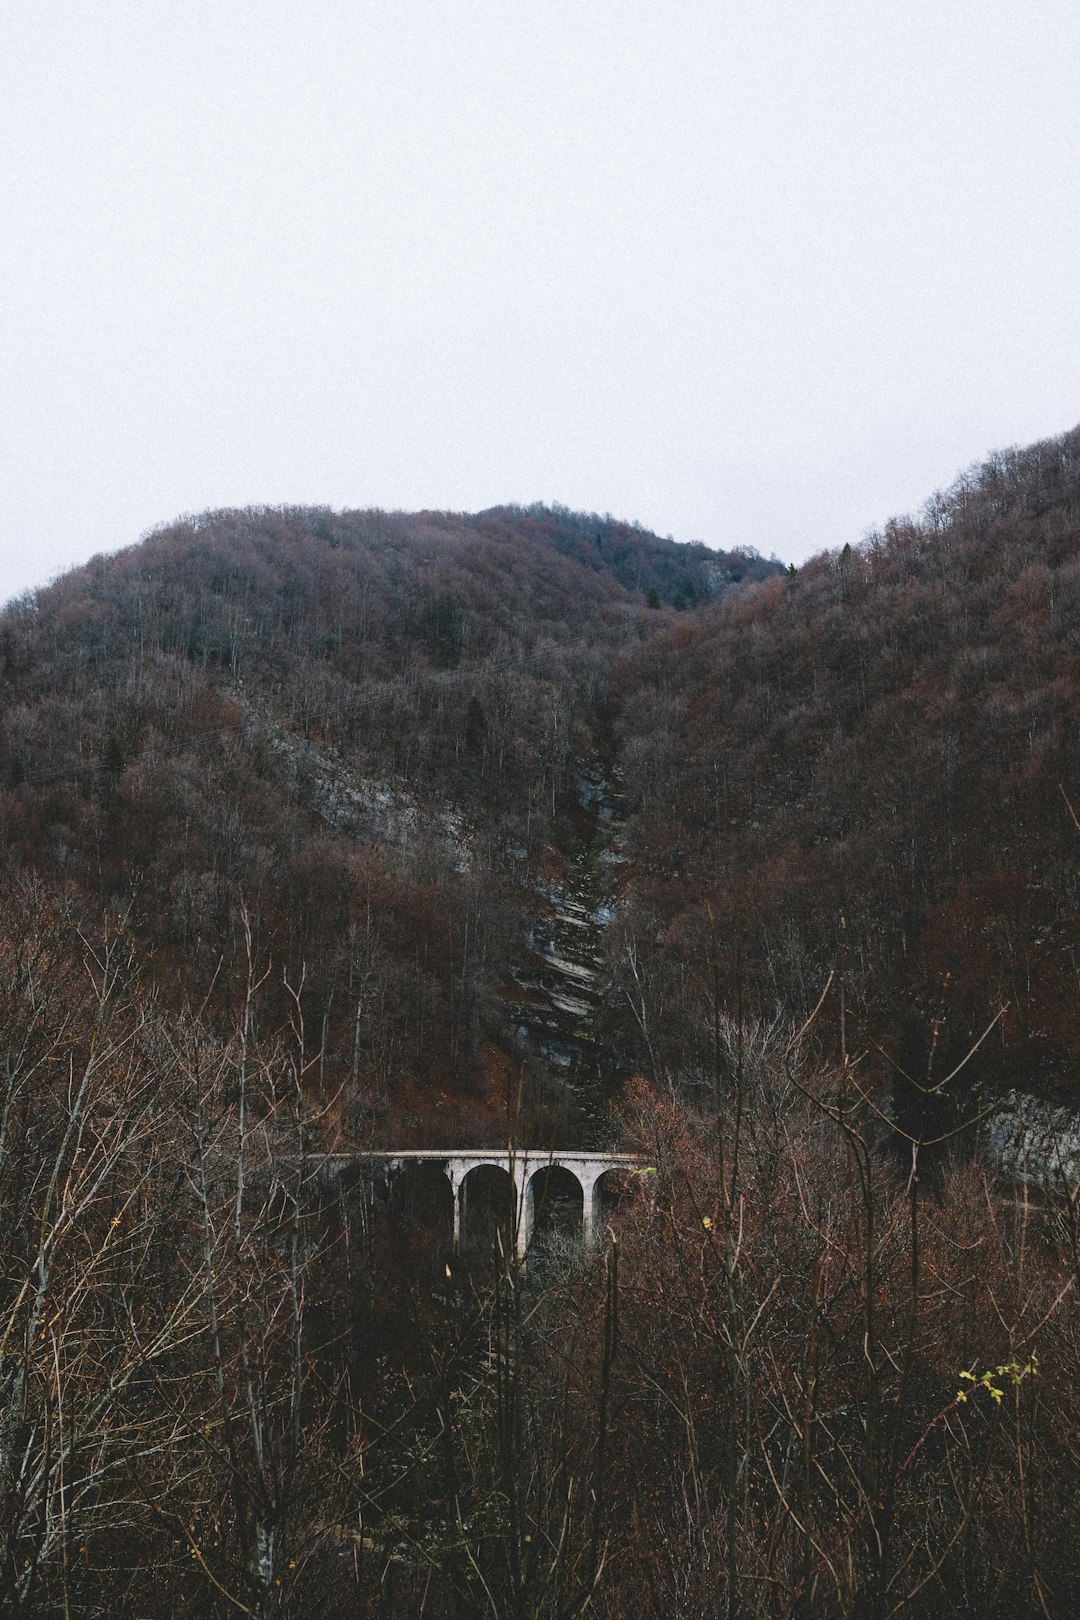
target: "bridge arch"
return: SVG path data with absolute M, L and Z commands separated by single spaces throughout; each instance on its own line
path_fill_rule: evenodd
M 453 1243 L 455 1231 L 454 1189 L 442 1166 L 432 1160 L 406 1160 L 393 1173 L 388 1189 L 388 1206 L 397 1219 L 434 1231 L 440 1244 Z
M 528 1222 L 528 1242 L 534 1241 L 558 1230 L 584 1233 L 586 1222 L 586 1192 L 580 1177 L 561 1163 L 553 1162 L 532 1170 L 527 1183 L 525 1204 Z
M 624 1164 L 611 1166 L 601 1170 L 596 1179 L 593 1189 L 593 1233 L 602 1232 L 621 1201 L 627 1197 L 630 1189 L 630 1177 L 634 1172 L 633 1166 Z
M 458 1230 L 461 1242 L 468 1247 L 484 1244 L 494 1247 L 500 1240 L 505 1250 L 510 1249 L 520 1218 L 519 1204 L 515 1182 L 508 1167 L 495 1160 L 478 1162 L 465 1170 L 456 1193 L 459 1203 Z

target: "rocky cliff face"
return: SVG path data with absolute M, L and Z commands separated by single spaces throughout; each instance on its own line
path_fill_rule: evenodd
M 1049 1188 L 1060 1187 L 1063 1181 L 1071 1187 L 1080 1182 L 1080 1114 L 1073 1108 L 1058 1106 L 1027 1093 L 1013 1090 L 979 1126 L 978 1141 L 980 1156 L 994 1169 L 1018 1183 Z
M 623 800 L 618 786 L 596 762 L 580 768 L 577 786 L 580 825 L 576 846 L 569 852 L 558 875 L 533 891 L 538 911 L 528 933 L 528 957 L 514 968 L 515 994 L 511 1003 L 519 1051 L 535 1065 L 561 1099 L 558 1109 L 563 1131 L 590 1147 L 605 1146 L 610 1127 L 606 1120 L 607 1093 L 620 1061 L 605 1034 L 605 1014 L 611 992 L 605 961 L 604 934 L 616 912 L 613 872 L 623 861 Z

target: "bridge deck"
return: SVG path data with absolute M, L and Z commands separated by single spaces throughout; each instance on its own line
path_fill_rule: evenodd
M 568 1165 L 578 1163 L 582 1165 L 620 1167 L 648 1163 L 647 1156 L 630 1152 L 533 1149 L 461 1148 L 441 1148 L 437 1149 L 365 1149 L 347 1153 L 330 1153 L 323 1156 L 329 1163 L 353 1163 L 367 1160 L 430 1161 L 444 1163 L 450 1161 L 466 1161 L 477 1164 L 499 1164 Z

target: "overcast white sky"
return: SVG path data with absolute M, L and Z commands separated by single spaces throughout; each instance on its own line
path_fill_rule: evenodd
M 0 600 L 183 511 L 262 501 L 476 509 L 502 501 L 559 500 L 721 546 L 745 542 L 795 561 L 913 506 L 990 449 L 1066 430 L 1080 419 L 1080 5 L 1070 0 L 441 0 L 0 0 Z

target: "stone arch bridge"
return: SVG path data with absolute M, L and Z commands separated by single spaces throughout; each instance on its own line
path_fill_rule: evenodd
M 512 1225 L 516 1258 L 524 1259 L 532 1237 L 542 1199 L 549 1189 L 552 1171 L 574 1178 L 582 1197 L 582 1235 L 586 1246 L 594 1243 L 600 1222 L 603 1178 L 612 1171 L 639 1171 L 647 1162 L 643 1157 L 629 1153 L 525 1150 L 457 1149 L 453 1150 L 410 1150 L 328 1155 L 324 1166 L 333 1172 L 364 1167 L 392 1182 L 414 1166 L 429 1166 L 445 1176 L 453 1200 L 453 1239 L 455 1248 L 460 1244 L 471 1179 L 478 1171 L 500 1170 L 507 1176 L 507 1193 L 512 1189 Z

